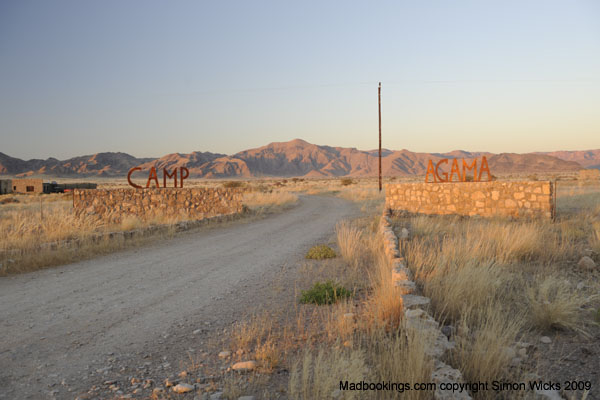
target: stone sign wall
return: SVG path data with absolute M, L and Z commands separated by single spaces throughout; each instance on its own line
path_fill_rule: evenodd
M 102 190 L 89 190 L 75 189 L 73 195 L 73 207 L 77 214 L 85 213 L 97 215 L 116 222 L 120 221 L 125 215 L 132 215 L 143 219 L 158 216 L 174 217 L 181 216 L 197 219 L 218 215 L 242 212 L 242 191 L 238 189 L 194 188 L 155 188 L 153 189 L 124 189 Z
M 600 180 L 600 170 L 596 169 L 584 169 L 579 171 L 579 180 Z
M 554 191 L 553 184 L 548 181 L 528 181 L 514 182 L 493 181 L 489 182 L 441 183 L 403 183 L 386 185 L 386 208 L 396 212 L 401 210 L 414 213 L 431 214 L 447 214 L 493 216 L 507 216 L 516 217 L 537 216 L 552 218 L 554 212 L 553 201 Z

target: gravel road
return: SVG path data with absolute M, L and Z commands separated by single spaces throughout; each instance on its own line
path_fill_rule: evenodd
M 175 332 L 244 312 L 246 305 L 262 302 L 252 285 L 264 285 L 282 264 L 299 262 L 309 247 L 331 236 L 336 221 L 356 213 L 356 207 L 336 197 L 301 197 L 298 205 L 288 211 L 251 222 L 238 222 L 221 227 L 180 234 L 171 239 L 162 239 L 152 244 L 86 261 L 28 274 L 0 279 L 0 398 L 12 399 L 41 398 L 74 398 L 77 392 L 89 386 L 96 373 L 102 374 L 107 357 L 125 357 L 133 363 L 143 363 L 142 354 L 149 349 L 160 352 L 165 332 Z

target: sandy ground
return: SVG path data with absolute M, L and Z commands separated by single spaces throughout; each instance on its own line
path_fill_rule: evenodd
M 291 210 L 256 221 L 187 233 L 143 247 L 61 267 L 8 278 L 0 278 L 0 398 L 12 399 L 43 398 L 74 398 L 92 385 L 124 373 L 132 367 L 150 364 L 148 358 L 169 364 L 174 350 L 192 346 L 192 330 L 209 336 L 218 334 L 218 329 L 245 314 L 251 305 L 262 302 L 261 291 L 285 265 L 293 265 L 300 261 L 309 247 L 331 236 L 336 221 L 356 213 L 356 208 L 347 201 L 331 197 L 302 197 L 298 205 Z

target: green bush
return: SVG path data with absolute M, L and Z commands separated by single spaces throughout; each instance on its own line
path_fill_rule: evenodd
M 336 254 L 333 249 L 326 245 L 318 245 L 311 248 L 306 255 L 306 259 L 315 259 L 319 260 L 329 258 L 335 258 Z
M 304 304 L 308 304 L 310 303 L 319 305 L 330 304 L 334 303 L 343 298 L 351 297 L 352 293 L 346 288 L 337 285 L 331 281 L 328 281 L 324 283 L 318 282 L 314 284 L 312 288 L 306 291 L 302 291 L 301 294 L 300 302 Z
M 230 181 L 223 183 L 222 187 L 223 186 L 225 188 L 238 188 L 243 186 L 244 184 L 243 182 L 239 181 Z
M 341 185 L 346 186 L 353 184 L 355 182 L 350 178 L 342 178 L 340 182 L 341 182 Z

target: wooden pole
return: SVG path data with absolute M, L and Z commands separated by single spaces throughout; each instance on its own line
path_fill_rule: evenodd
M 381 82 L 379 82 L 378 91 L 378 98 L 379 120 L 379 190 L 381 193 L 382 189 L 382 147 L 381 126 Z

